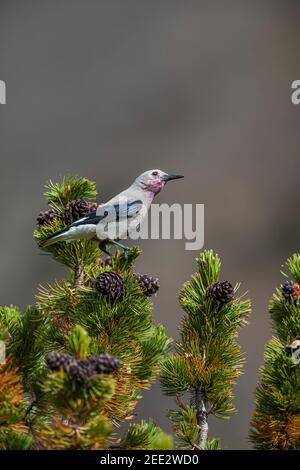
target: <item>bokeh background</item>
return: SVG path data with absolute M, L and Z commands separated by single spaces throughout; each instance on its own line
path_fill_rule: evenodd
M 291 81 L 300 78 L 300 3 L 296 1 L 135 0 L 88 1 L 70 0 L 0 0 L 0 78 L 7 82 L 7 104 L 0 107 L 0 179 L 1 223 L 0 303 L 24 306 L 33 302 L 37 284 L 50 282 L 64 275 L 64 269 L 47 257 L 41 256 L 32 238 L 38 212 L 46 207 L 42 195 L 44 183 L 65 174 L 80 174 L 95 180 L 99 191 L 99 201 L 104 201 L 127 186 L 138 173 L 154 167 L 185 174 L 185 179 L 171 184 L 159 195 L 157 202 L 205 203 L 205 247 L 214 249 L 223 257 L 222 277 L 233 282 L 242 280 L 242 290 L 248 290 L 253 302 L 251 324 L 241 332 L 240 341 L 247 356 L 246 370 L 235 388 L 237 414 L 228 422 L 210 420 L 210 433 L 221 437 L 223 447 L 238 449 L 250 448 L 247 436 L 254 405 L 254 393 L 265 344 L 271 335 L 267 304 L 273 290 L 281 281 L 280 268 L 288 255 L 299 250 L 300 107 L 291 104 Z M 143 241 L 138 270 L 161 277 L 161 289 L 154 303 L 154 317 L 165 325 L 169 335 L 176 337 L 181 313 L 177 299 L 178 290 L 194 270 L 196 253 L 184 250 L 184 241 Z M 166 430 L 170 429 L 165 413 L 172 405 L 172 399 L 164 398 L 157 383 L 145 394 L 138 407 L 139 418 L 151 416 Z

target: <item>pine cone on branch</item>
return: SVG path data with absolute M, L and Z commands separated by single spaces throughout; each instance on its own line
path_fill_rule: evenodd
M 93 211 L 96 210 L 98 206 L 97 203 L 91 203 L 86 201 L 82 199 L 78 199 L 70 202 L 65 206 L 64 210 L 61 215 L 61 220 L 67 225 L 69 225 L 83 217 Z
M 101 355 L 94 355 L 87 359 L 83 360 L 78 360 L 73 363 L 69 368 L 68 374 L 70 378 L 74 381 L 82 384 L 86 383 L 88 379 L 98 374 L 111 374 L 120 367 L 120 361 L 116 358 L 107 354 L 103 354 Z
M 46 355 L 46 363 L 49 369 L 53 371 L 57 371 L 61 369 L 62 369 L 66 372 L 68 372 L 70 366 L 76 362 L 75 358 L 67 354 L 56 352 L 51 352 Z
M 89 378 L 96 374 L 95 368 L 93 364 L 87 359 L 85 360 L 78 360 L 73 364 L 70 367 L 68 372 L 70 379 L 81 384 L 82 384 L 86 383 Z
M 160 285 L 159 278 L 147 275 L 148 274 L 136 274 L 135 277 L 137 282 L 140 286 L 145 295 L 150 297 L 152 295 L 157 293 L 160 287 Z
M 123 277 L 119 273 L 112 271 L 107 271 L 102 273 L 95 279 L 93 283 L 93 287 L 102 295 L 108 299 L 112 301 L 121 301 L 126 293 L 126 290 Z
M 112 373 L 117 370 L 120 366 L 120 361 L 116 358 L 115 357 L 108 354 L 102 354 L 100 355 L 95 355 L 90 357 L 89 360 L 95 369 L 96 373 L 100 373 L 107 374 Z
M 110 374 L 117 370 L 120 366 L 120 361 L 116 358 L 108 354 L 95 355 L 83 360 L 80 360 L 67 354 L 56 352 L 51 352 L 46 355 L 46 362 L 49 369 L 53 371 L 57 371 L 62 370 L 67 373 L 71 380 L 81 384 L 86 383 L 88 379 L 97 374 Z
M 58 211 L 52 208 L 49 208 L 51 209 L 45 211 L 41 211 L 37 218 L 37 223 L 39 227 L 45 224 L 48 224 L 59 218 L 59 214 Z
M 208 287 L 206 291 L 206 296 L 209 298 L 213 299 L 213 301 L 217 302 L 220 304 L 225 304 L 233 300 L 234 298 L 234 290 L 232 284 L 228 281 L 218 281 Z

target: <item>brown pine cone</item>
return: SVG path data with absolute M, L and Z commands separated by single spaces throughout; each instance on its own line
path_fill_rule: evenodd
M 232 284 L 228 281 L 219 281 L 209 286 L 206 291 L 206 296 L 221 304 L 225 304 L 233 300 L 234 298 L 234 290 Z
M 150 297 L 152 295 L 157 293 L 160 287 L 160 285 L 159 278 L 147 275 L 148 274 L 136 274 L 135 277 L 137 282 L 140 286 L 145 295 Z
M 95 279 L 93 283 L 93 287 L 102 295 L 108 299 L 112 301 L 121 301 L 126 293 L 126 290 L 123 277 L 119 273 L 112 271 L 107 271 L 102 273 Z

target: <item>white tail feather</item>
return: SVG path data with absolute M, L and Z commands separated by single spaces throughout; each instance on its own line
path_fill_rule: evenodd
M 55 235 L 49 239 L 44 242 L 43 247 L 47 247 L 52 245 L 58 242 L 66 241 L 67 242 L 75 241 L 79 239 L 86 239 L 88 240 L 94 238 L 96 234 L 96 226 L 91 224 L 88 224 L 80 226 L 70 227 L 68 231 Z

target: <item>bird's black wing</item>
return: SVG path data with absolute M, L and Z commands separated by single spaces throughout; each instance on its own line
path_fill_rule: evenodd
M 97 210 L 90 213 L 72 224 L 71 226 L 77 226 L 81 225 L 92 224 L 97 225 L 100 221 L 105 219 L 105 222 L 108 223 L 114 221 L 119 221 L 120 219 L 129 218 L 135 217 L 143 206 L 142 200 L 134 200 L 134 201 L 123 203 L 107 204 L 100 206 Z
M 83 225 L 97 225 L 101 221 L 105 219 L 105 222 L 108 223 L 112 221 L 118 221 L 121 219 L 127 218 L 127 219 L 135 217 L 143 206 L 143 200 L 135 200 L 130 202 L 126 201 L 125 203 L 105 204 L 97 209 L 97 210 L 90 213 L 78 220 L 74 222 L 71 226 L 72 227 Z
M 93 211 L 88 214 L 80 219 L 72 223 L 70 227 L 75 227 L 77 226 L 90 224 L 92 225 L 96 225 L 108 214 L 105 214 L 97 215 L 97 210 L 95 211 Z

